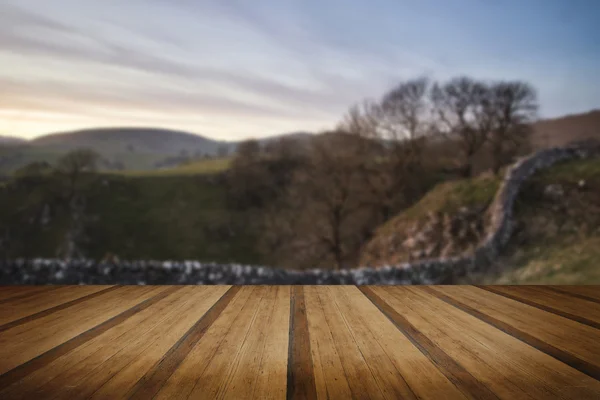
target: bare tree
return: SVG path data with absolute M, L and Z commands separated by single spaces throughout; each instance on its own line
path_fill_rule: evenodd
M 261 145 L 257 140 L 253 139 L 249 139 L 240 143 L 237 147 L 235 156 L 234 161 L 240 163 L 252 162 L 260 156 L 261 150 Z
M 360 234 L 364 223 L 369 222 L 362 213 L 365 209 L 364 193 L 355 148 L 355 136 L 340 132 L 329 132 L 313 139 L 309 161 L 304 167 L 296 171 L 282 204 L 267 216 L 268 235 L 265 240 L 267 251 L 271 251 L 280 257 L 280 262 L 296 267 L 334 265 L 336 269 L 348 266 L 357 255 L 360 247 Z
M 445 134 L 452 138 L 458 139 L 463 155 L 463 174 L 468 177 L 473 174 L 473 158 L 475 154 L 488 140 L 493 121 L 493 103 L 490 95 L 491 91 L 486 84 L 467 77 L 457 77 L 444 84 L 434 84 L 431 95 L 434 105 L 438 132 Z
M 66 177 L 69 192 L 68 197 L 70 198 L 75 194 L 77 185 L 82 175 L 87 172 L 94 172 L 100 159 L 99 154 L 90 149 L 77 149 L 69 152 L 59 159 L 55 168 L 58 174 Z
M 425 136 L 431 132 L 431 102 L 428 95 L 430 83 L 425 77 L 402 82 L 383 96 L 381 101 L 366 100 L 350 108 L 339 125 L 344 130 L 371 141 L 360 148 L 365 189 L 371 192 L 371 199 L 379 210 L 382 222 L 388 219 L 403 206 L 411 202 L 417 194 L 423 167 L 423 150 L 425 142 Z
M 337 126 L 335 130 L 367 138 L 378 139 L 380 134 L 380 127 L 382 116 L 382 112 L 380 104 L 371 99 L 366 99 L 359 103 L 352 105 L 343 117 L 341 122 Z
M 491 92 L 493 104 L 492 108 L 494 117 L 490 140 L 493 160 L 493 171 L 496 175 L 502 166 L 510 161 L 519 147 L 528 142 L 532 122 L 536 119 L 538 107 L 536 90 L 526 82 L 515 81 L 499 82 L 492 85 Z
M 430 83 L 427 78 L 419 78 L 410 80 L 401 83 L 384 95 L 381 103 L 382 115 L 381 125 L 392 140 L 400 140 L 404 139 L 413 140 L 423 136 L 429 133 L 430 125 L 430 117 L 431 109 L 428 94 Z

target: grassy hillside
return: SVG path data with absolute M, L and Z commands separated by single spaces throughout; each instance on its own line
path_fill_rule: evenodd
M 564 162 L 538 174 L 530 179 L 521 192 L 515 207 L 516 231 L 501 258 L 488 275 L 469 277 L 465 282 L 494 284 L 537 283 L 569 284 L 600 283 L 600 159 Z M 455 255 L 474 249 L 485 233 L 486 216 L 485 209 L 491 202 L 499 185 L 499 179 L 488 177 L 480 177 L 475 179 L 446 182 L 435 187 L 416 204 L 379 228 L 374 238 L 362 251 L 362 264 L 378 265 L 403 262 L 413 259 Z
M 226 149 L 229 154 L 234 151 L 237 143 L 212 140 L 198 135 L 187 133 L 162 129 L 140 128 L 109 128 L 105 129 L 93 129 L 47 135 L 16 145 L 6 145 L 0 146 L 0 173 L 9 174 L 28 163 L 36 161 L 46 161 L 52 164 L 62 155 L 71 150 L 79 148 L 90 148 L 102 155 L 104 166 L 119 165 L 126 170 L 153 170 L 165 165 L 173 166 L 188 159 L 196 159 L 206 155 L 216 156 L 220 148 Z
M 206 261 L 260 263 L 245 216 L 227 209 L 224 184 L 218 176 L 198 176 L 194 175 L 131 177 L 108 174 L 87 175 L 79 190 L 83 206 L 82 228 L 76 244 L 85 256 L 97 259 L 113 254 L 122 259 L 193 259 Z M 64 246 L 66 234 L 76 226 L 69 207 L 61 197 L 64 190 L 52 177 L 43 177 L 27 182 L 14 182 L 1 188 L 0 203 L 0 256 L 15 257 L 56 257 Z
M 233 154 L 238 143 L 214 140 L 195 134 L 164 129 L 142 128 L 106 128 L 104 129 L 92 129 L 47 135 L 28 141 L 4 143 L 4 137 L 0 137 L 0 175 L 9 175 L 26 164 L 37 161 L 54 162 L 68 151 L 79 148 L 91 148 L 102 156 L 102 169 L 114 170 L 116 165 L 120 165 L 125 171 L 133 171 L 131 175 L 139 175 L 145 171 L 174 169 L 173 174 L 218 171 L 223 169 L 225 162 L 210 162 L 196 161 L 198 165 L 186 167 L 179 171 L 178 164 L 191 162 L 188 160 L 200 160 L 207 155 L 214 157 L 218 155 L 220 149 L 226 151 L 228 156 Z M 303 142 L 308 140 L 312 135 L 305 132 L 295 132 L 287 134 L 278 135 L 258 140 L 263 146 L 283 137 L 289 137 Z
M 542 120 L 534 124 L 532 140 L 533 147 L 537 149 L 558 146 L 563 146 L 572 142 L 593 138 L 600 139 L 600 110 L 593 110 L 586 113 L 577 114 L 564 116 L 559 118 L 548 119 Z
M 216 154 L 219 145 L 234 147 L 231 143 L 213 140 L 199 135 L 183 132 L 164 129 L 144 128 L 105 128 L 103 129 L 90 129 L 73 132 L 52 134 L 36 138 L 29 143 L 34 146 L 51 147 L 70 150 L 76 148 L 87 147 L 92 148 L 101 153 L 111 154 L 118 153 L 166 154 L 175 155 L 184 152 L 193 154 L 199 152 L 206 154 Z
M 452 256 L 471 250 L 483 234 L 485 222 L 483 212 L 493 199 L 500 182 L 498 177 L 484 176 L 473 179 L 448 181 L 437 185 L 418 202 L 377 229 L 373 239 L 361 250 L 360 265 L 378 266 L 406 262 L 416 259 Z
M 494 273 L 481 278 L 484 283 L 505 284 L 515 283 L 558 284 L 600 284 L 600 159 L 565 162 L 539 174 L 531 179 L 520 197 L 515 209 L 518 224 L 516 232 L 505 254 L 499 262 Z
M 213 174 L 222 172 L 228 169 L 231 163 L 231 158 L 217 158 L 213 159 L 207 159 L 189 162 L 176 167 L 147 171 L 123 171 L 117 173 L 126 176 L 167 176 L 190 175 L 196 175 Z
M 46 161 L 50 163 L 56 162 L 64 152 L 58 149 L 39 147 L 35 147 L 28 145 L 21 145 L 1 146 L 0 144 L 0 174 L 10 174 L 20 167 L 35 161 Z

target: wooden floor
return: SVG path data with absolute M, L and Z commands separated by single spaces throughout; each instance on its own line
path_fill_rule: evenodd
M 0 399 L 158 398 L 305 399 L 380 399 L 600 399 L 600 287 L 418 286 L 411 287 L 357 286 L 59 286 L 29 287 L 0 287 Z

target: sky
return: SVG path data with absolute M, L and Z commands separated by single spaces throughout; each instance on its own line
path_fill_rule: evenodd
M 400 80 L 423 76 L 441 80 L 464 74 L 481 79 L 523 79 L 538 89 L 541 117 L 553 117 L 600 108 L 600 0 L 212 0 L 0 0 L 0 134 L 31 138 L 53 132 L 104 126 L 146 126 L 184 130 L 218 139 L 235 140 L 299 131 L 318 131 L 335 126 L 349 106 L 365 98 L 378 98 Z

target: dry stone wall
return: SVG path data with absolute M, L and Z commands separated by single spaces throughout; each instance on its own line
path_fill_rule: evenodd
M 176 262 L 168 261 L 127 261 L 115 263 L 106 263 L 89 260 L 23 259 L 0 261 L 0 284 L 290 284 L 441 284 L 454 282 L 457 278 L 473 272 L 484 272 L 490 265 L 510 239 L 513 229 L 513 210 L 515 201 L 524 182 L 536 172 L 561 161 L 600 156 L 598 143 L 588 142 L 561 148 L 543 150 L 518 161 L 507 170 L 502 184 L 490 208 L 490 224 L 485 239 L 472 255 L 452 258 L 424 260 L 385 267 L 348 269 L 338 271 L 315 269 L 300 271 L 232 264 L 226 265 L 193 261 Z

